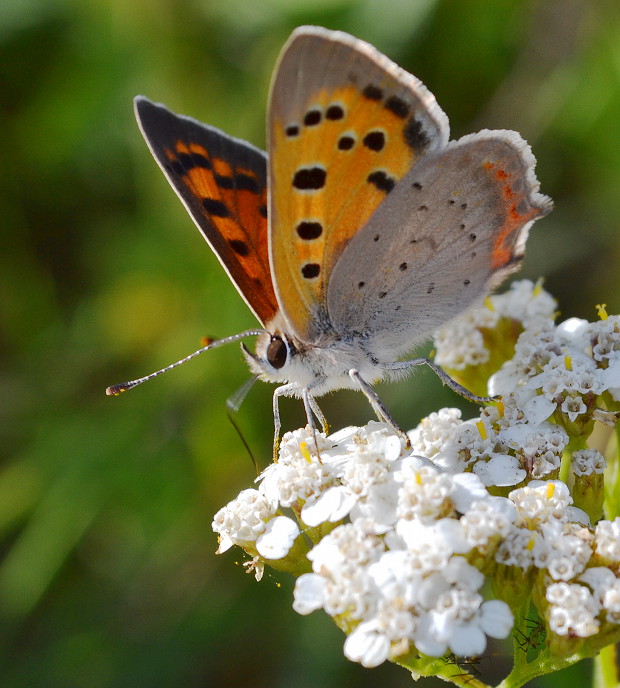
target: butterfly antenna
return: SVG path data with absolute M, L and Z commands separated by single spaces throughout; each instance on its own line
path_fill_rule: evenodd
M 258 475 L 260 471 L 257 460 L 241 430 L 238 424 L 235 416 L 250 390 L 258 378 L 257 374 L 248 379 L 226 402 L 227 415 L 230 422 L 237 433 L 248 453 Z
M 185 363 L 203 353 L 211 349 L 228 344 L 249 336 L 254 336 L 262 334 L 264 330 L 248 330 L 241 333 L 220 339 L 212 340 L 207 339 L 207 344 L 191 354 L 176 362 L 146 376 L 133 380 L 113 385 L 106 388 L 106 395 L 112 396 L 116 396 L 145 382 L 177 367 Z

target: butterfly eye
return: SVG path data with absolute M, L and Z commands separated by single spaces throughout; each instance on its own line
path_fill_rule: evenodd
M 288 348 L 280 336 L 272 336 L 270 344 L 268 346 L 266 355 L 268 363 L 275 369 L 281 369 L 286 363 L 288 355 Z

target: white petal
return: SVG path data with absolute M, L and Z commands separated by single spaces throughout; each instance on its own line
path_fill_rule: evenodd
M 302 509 L 301 513 L 301 517 L 304 523 L 311 527 L 314 527 L 326 521 L 335 522 L 345 517 L 349 512 L 356 502 L 356 498 L 350 491 L 343 487 L 334 486 L 329 488 L 319 495 L 318 499 L 306 503 Z
M 574 506 L 567 506 L 565 512 L 566 520 L 580 523 L 584 525 L 590 525 L 590 518 L 586 512 L 579 508 Z
M 259 484 L 259 490 L 264 496 L 274 511 L 277 509 L 279 497 L 279 472 L 280 472 L 278 464 L 273 463 L 268 466 L 264 470 L 256 479 Z
M 322 607 L 324 598 L 323 594 L 326 581 L 326 579 L 316 574 L 309 573 L 303 574 L 297 579 L 294 590 L 294 596 L 293 609 L 298 613 L 304 615 L 308 614 Z
M 524 480 L 526 476 L 526 471 L 520 467 L 519 460 L 515 457 L 508 455 L 496 454 L 488 461 L 478 461 L 474 464 L 473 469 L 474 473 L 477 474 L 485 485 L 508 486 L 517 484 Z
M 490 377 L 488 383 L 488 392 L 490 396 L 507 395 L 514 390 L 521 378 L 520 373 L 512 366 L 504 364 L 504 366 L 497 372 Z
M 259 554 L 266 559 L 279 559 L 285 556 L 289 551 L 300 531 L 296 522 L 289 518 L 284 516 L 277 516 L 268 522 L 264 533 L 259 536 L 256 542 L 256 548 Z
M 386 637 L 375 630 L 374 624 L 368 623 L 361 623 L 356 628 L 347 638 L 344 645 L 344 653 L 346 657 L 353 661 L 357 661 L 366 667 L 374 667 L 380 665 L 389 657 L 390 643 Z
M 571 338 L 575 335 L 580 334 L 588 327 L 589 323 L 587 320 L 574 317 L 571 317 L 556 326 L 556 334 L 566 335 Z
M 462 626 L 458 626 L 454 629 L 449 642 L 450 649 L 458 656 L 465 657 L 472 657 L 481 655 L 484 651 L 487 643 L 485 634 L 477 627 L 471 624 Z
M 386 533 L 393 525 L 397 519 L 396 511 L 398 503 L 398 483 L 392 481 L 372 486 L 366 498 L 357 502 L 350 512 L 351 520 L 354 521 L 360 518 L 371 519 L 375 524 L 374 532 L 379 533 Z
M 402 442 L 401 438 L 395 435 L 392 435 L 386 438 L 384 446 L 384 456 L 387 461 L 394 461 L 399 458 L 402 451 Z
M 472 548 L 472 546 L 465 536 L 463 527 L 460 520 L 452 518 L 444 518 L 437 522 L 435 526 L 438 532 L 449 547 L 454 553 L 461 554 L 469 552 Z
M 556 404 L 546 397 L 542 395 L 538 395 L 531 399 L 523 405 L 523 412 L 526 419 L 531 425 L 538 425 L 544 421 L 556 411 Z
M 449 582 L 453 584 L 458 584 L 458 588 L 474 591 L 478 590 L 484 584 L 484 575 L 475 567 L 469 564 L 465 558 L 458 556 L 451 559 L 441 572 L 442 576 Z
M 498 600 L 492 600 L 484 602 L 481 609 L 480 624 L 485 633 L 490 636 L 496 638 L 506 638 L 509 634 L 513 626 L 514 619 L 509 607 L 505 602 Z
M 425 615 L 420 620 L 414 640 L 416 647 L 420 652 L 429 656 L 436 657 L 442 656 L 446 651 L 447 647 L 447 643 L 438 641 L 430 632 L 430 620 L 429 615 Z
M 452 500 L 458 512 L 464 513 L 469 509 L 473 501 L 488 497 L 488 493 L 482 481 L 479 476 L 472 473 L 461 473 L 453 476 L 453 481 L 455 488 L 451 496 Z
M 232 547 L 234 543 L 232 539 L 225 533 L 220 533 L 218 536 L 218 547 L 215 554 L 221 554 L 225 552 Z
M 606 390 L 611 387 L 615 388 L 620 386 L 620 361 L 616 361 L 607 368 L 599 372 L 600 380 Z

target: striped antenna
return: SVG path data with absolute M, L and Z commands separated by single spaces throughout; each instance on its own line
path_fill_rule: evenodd
M 207 351 L 214 348 L 237 341 L 248 336 L 256 336 L 261 334 L 265 331 L 260 329 L 258 330 L 248 330 L 241 333 L 220 339 L 212 340 L 206 339 L 207 344 L 201 348 L 180 360 L 148 375 L 134 380 L 117 384 L 107 387 L 105 395 L 116 396 L 147 381 L 173 369 Z

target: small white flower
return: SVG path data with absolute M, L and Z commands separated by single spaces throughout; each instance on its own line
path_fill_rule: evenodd
M 390 645 L 390 641 L 378 626 L 376 620 L 360 623 L 349 635 L 346 640 L 344 646 L 344 654 L 350 660 L 358 662 L 368 668 L 375 667 L 381 664 L 389 657 Z
M 269 521 L 266 526 L 265 530 L 257 539 L 256 544 L 256 548 L 259 554 L 266 559 L 276 560 L 285 557 L 288 553 L 299 533 L 299 528 L 296 522 L 289 518 L 284 516 L 277 516 Z
M 306 615 L 321 608 L 324 602 L 324 591 L 327 582 L 325 578 L 314 573 L 303 574 L 297 578 L 294 590 L 294 599 L 293 608 L 298 614 Z
M 598 604 L 606 613 L 606 620 L 611 623 L 620 624 L 620 579 L 609 569 L 605 567 L 594 567 L 586 570 L 580 577 L 579 580 L 587 584 L 592 590 L 595 598 Z
M 435 574 L 428 580 L 435 580 L 434 595 L 428 592 L 423 597 L 428 607 L 428 614 L 419 626 L 415 638 L 416 646 L 425 653 L 437 656 L 444 653 L 448 649 L 460 656 L 472 656 L 482 654 L 486 647 L 486 635 L 499 638 L 507 637 L 513 624 L 513 618 L 507 604 L 498 600 L 486 602 L 477 591 L 485 579 L 476 568 L 470 565 L 461 557 L 454 557 L 440 572 Z
M 603 474 L 606 467 L 606 462 L 604 457 L 597 449 L 589 449 L 585 450 L 578 450 L 574 452 L 571 458 L 571 466 L 573 473 L 577 476 L 587 476 L 597 474 Z
M 540 425 L 552 415 L 556 409 L 556 405 L 554 402 L 543 395 L 532 396 L 532 398 L 523 404 L 522 408 L 524 416 L 530 426 Z
M 612 564 L 616 564 L 620 563 L 620 517 L 616 517 L 613 521 L 604 520 L 599 522 L 596 526 L 595 530 L 596 552 L 603 560 Z
M 592 555 L 591 538 L 588 530 L 577 525 L 554 520 L 540 524 L 541 538 L 537 539 L 532 551 L 534 565 L 548 570 L 550 576 L 555 580 L 570 581 L 584 570 Z
M 509 454 L 498 454 L 493 455 L 489 460 L 478 460 L 473 466 L 473 471 L 480 479 L 484 485 L 491 486 L 512 486 L 520 483 L 525 479 L 527 475 L 526 471 L 522 468 L 520 460 L 516 457 Z
M 574 422 L 579 415 L 586 414 L 587 408 L 581 396 L 567 396 L 563 402 L 561 408 L 562 412 L 566 414 L 571 422 Z
M 534 526 L 553 519 L 564 520 L 567 508 L 572 502 L 568 487 L 561 481 L 555 480 L 546 482 L 532 481 L 525 487 L 510 492 L 508 496 L 514 503 L 517 511 L 517 523 L 527 526 Z
M 313 527 L 325 522 L 336 522 L 341 520 L 351 511 L 357 500 L 356 496 L 343 486 L 333 485 L 317 495 L 312 497 L 303 505 L 301 512 L 301 519 L 307 525 Z
M 596 634 L 599 628 L 599 623 L 597 619 L 598 606 L 592 594 L 587 587 L 578 584 L 554 583 L 547 588 L 546 598 L 550 605 L 548 612 L 548 621 L 550 629 L 559 636 L 573 635 L 579 637 L 587 637 Z
M 493 536 L 506 536 L 516 518 L 516 510 L 513 503 L 508 499 L 501 497 L 490 497 L 474 502 L 464 514 L 460 521 L 464 536 L 471 546 L 485 546 Z
M 267 522 L 274 516 L 275 510 L 265 497 L 259 491 L 252 489 L 246 489 L 241 492 L 236 499 L 218 511 L 214 517 L 212 528 L 219 536 L 219 544 L 218 553 L 222 553 L 235 544 L 254 543 L 261 534 L 265 531 Z

